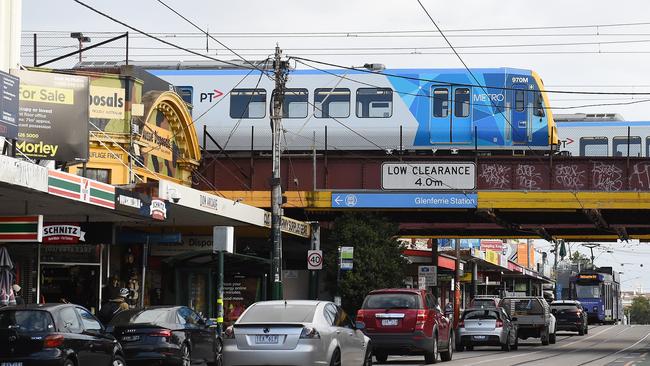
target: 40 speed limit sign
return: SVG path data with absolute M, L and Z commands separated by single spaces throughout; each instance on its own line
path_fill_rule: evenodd
M 322 270 L 323 259 L 323 255 L 321 250 L 309 250 L 308 253 L 308 257 L 307 261 L 309 270 Z

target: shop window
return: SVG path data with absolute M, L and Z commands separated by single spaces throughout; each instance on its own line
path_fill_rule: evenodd
M 283 118 L 306 118 L 308 114 L 308 93 L 307 89 L 286 89 L 283 101 Z
M 361 88 L 357 90 L 356 103 L 356 116 L 360 118 L 389 118 L 392 116 L 393 104 L 393 93 L 392 89 L 386 88 Z
M 628 137 L 614 137 L 612 141 L 613 141 L 613 156 L 628 156 L 628 144 L 629 146 L 629 157 L 636 157 L 641 156 L 641 138 L 638 136 L 630 136 L 628 141 Z
M 86 168 L 86 173 L 85 177 L 91 179 L 108 184 L 111 184 L 111 169 Z M 77 175 L 83 176 L 83 169 L 77 169 Z
M 448 113 L 449 107 L 449 92 L 447 88 L 438 88 L 433 90 L 433 117 L 447 117 L 449 112 Z
M 84 309 L 80 308 L 76 309 L 80 316 L 85 330 L 97 331 L 101 331 L 103 328 L 102 326 L 96 318 L 90 313 Z
M 314 116 L 318 118 L 347 118 L 350 114 L 350 103 L 351 93 L 349 89 L 345 88 L 321 88 L 315 89 L 314 100 Z
M 230 117 L 234 119 L 258 119 L 266 117 L 266 91 L 263 89 L 233 89 L 230 94 Z
M 82 329 L 77 314 L 74 309 L 75 308 L 70 307 L 66 307 L 59 312 L 59 316 L 65 329 L 70 333 L 81 333 Z
M 470 90 L 467 88 L 459 88 L 455 90 L 454 95 L 455 100 L 454 101 L 455 117 L 468 117 L 470 113 Z
M 608 156 L 608 137 L 582 137 L 580 140 L 580 156 Z

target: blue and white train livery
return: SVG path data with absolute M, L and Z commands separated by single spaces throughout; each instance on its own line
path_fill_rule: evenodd
M 393 149 L 448 151 L 458 150 L 513 151 L 547 150 L 558 141 L 557 132 L 541 79 L 533 71 L 509 68 L 473 69 L 478 84 L 466 69 L 392 69 L 376 72 L 344 69 L 324 70 L 290 70 L 283 106 L 283 126 L 286 136 L 283 140 L 289 150 L 323 149 L 326 139 L 329 149 L 362 150 Z M 269 150 L 271 142 L 269 119 L 270 99 L 274 85 L 272 80 L 256 70 L 204 68 L 157 68 L 144 66 L 153 74 L 176 86 L 188 103 L 192 104 L 196 127 L 201 130 L 205 124 L 208 133 L 226 150 Z M 208 143 L 208 149 L 218 149 L 216 145 Z

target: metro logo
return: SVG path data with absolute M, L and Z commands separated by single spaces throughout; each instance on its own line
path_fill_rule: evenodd
M 210 103 L 212 102 L 223 95 L 224 95 L 224 93 L 214 88 L 213 92 L 204 92 L 200 93 L 200 102 L 208 101 Z
M 74 89 L 58 88 L 30 85 L 20 85 L 20 101 L 27 101 L 48 103 L 63 104 L 70 105 L 74 104 Z

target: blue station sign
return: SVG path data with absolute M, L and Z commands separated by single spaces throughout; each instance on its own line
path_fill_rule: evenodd
M 374 193 L 352 192 L 337 193 L 333 191 L 331 199 L 331 207 L 334 208 L 435 208 L 477 208 L 477 194 L 464 194 L 460 193 L 446 194 L 425 193 L 421 194 L 409 193 Z

